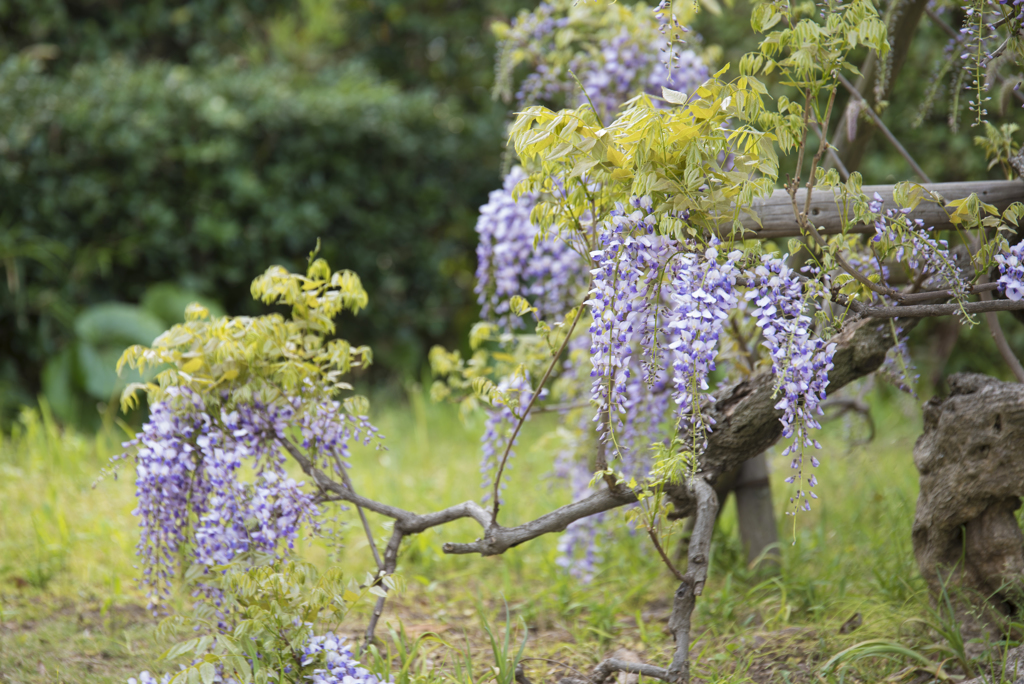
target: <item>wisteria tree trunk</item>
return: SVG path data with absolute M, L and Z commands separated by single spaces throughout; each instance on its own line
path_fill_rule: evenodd
M 914 461 L 920 473 L 920 491 L 913 530 L 913 544 L 920 571 L 935 593 L 945 590 L 952 594 L 966 592 L 972 598 L 985 598 L 998 613 L 1008 614 L 1024 606 L 1024 540 L 1015 515 L 1024 494 L 1024 384 L 1001 382 L 982 374 L 955 374 L 949 378 L 950 394 L 946 399 L 931 399 L 924 407 L 924 431 L 914 447 Z

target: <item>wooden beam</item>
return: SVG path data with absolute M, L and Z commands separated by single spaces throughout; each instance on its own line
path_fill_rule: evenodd
M 801 234 L 794 215 L 791 199 L 785 190 L 775 190 L 770 198 L 756 201 L 753 208 L 760 218 L 761 226 L 752 217 L 742 216 L 741 221 L 744 230 L 743 237 L 749 239 L 765 239 L 797 237 Z M 943 198 L 946 202 L 967 197 L 976 192 L 981 201 L 996 206 L 1001 212 L 1014 202 L 1024 202 L 1024 181 L 983 181 L 927 184 L 923 187 Z M 842 222 L 839 208 L 831 191 L 818 188 L 813 191 L 809 215 L 811 221 L 824 236 L 842 233 Z M 911 215 L 940 231 L 953 229 L 946 209 L 936 203 L 923 201 Z M 885 208 L 895 208 L 892 185 L 863 186 L 869 199 L 877 192 L 883 199 Z M 862 234 L 874 233 L 874 227 L 869 225 L 852 226 L 849 233 Z M 798 206 L 803 209 L 807 189 L 800 189 L 797 194 Z M 724 236 L 730 235 L 731 225 L 723 224 L 719 232 Z

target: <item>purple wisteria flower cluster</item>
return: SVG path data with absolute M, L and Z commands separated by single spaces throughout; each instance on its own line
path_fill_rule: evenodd
M 923 275 L 936 275 L 944 281 L 957 301 L 966 301 L 969 288 L 949 251 L 947 240 L 935 238 L 928 234 L 929 229 L 921 219 L 909 219 L 910 208 L 898 208 L 887 209 L 875 222 L 875 234 L 872 238 L 873 243 L 888 243 L 898 264 L 903 262 L 911 269 Z M 868 208 L 874 213 L 881 213 L 883 209 L 883 198 L 876 192 Z
M 292 677 L 279 680 L 297 683 L 310 681 L 314 684 L 382 684 L 386 682 L 393 682 L 393 675 L 387 680 L 382 680 L 362 666 L 353 654 L 344 637 L 328 632 L 323 635 L 314 635 L 311 630 L 308 640 L 302 647 L 300 667 L 286 666 L 283 675 Z M 126 684 L 167 684 L 174 676 L 169 673 L 162 675 L 159 679 L 144 670 L 137 678 L 129 678 Z M 235 677 L 225 677 L 223 664 L 217 663 L 214 667 L 213 682 L 220 684 L 239 684 Z M 263 654 L 257 653 L 255 658 L 260 659 Z M 313 672 L 305 674 L 311 667 Z
M 603 121 L 608 122 L 614 119 L 620 106 L 632 97 L 642 92 L 660 97 L 665 86 L 688 94 L 709 78 L 708 68 L 693 50 L 682 50 L 669 44 L 660 35 L 653 43 L 639 42 L 624 29 L 618 35 L 599 44 L 600 59 L 578 57 L 572 70 L 579 75 L 583 90 L 578 97 L 577 105 L 590 101 Z M 656 106 L 661 106 L 660 100 L 655 100 Z
M 117 459 L 126 459 L 133 452 L 136 469 L 137 508 L 132 512 L 140 518 L 141 535 L 137 550 L 143 565 L 143 583 L 152 607 L 169 595 L 172 581 L 178 574 L 182 550 L 188 550 L 192 561 L 205 566 L 224 565 L 246 551 L 278 552 L 292 547 L 303 523 L 316 529 L 319 512 L 312 494 L 286 473 L 283 444 L 297 433 L 318 464 L 337 472 L 348 456 L 348 445 L 354 440 L 368 442 L 379 435 L 365 419 L 348 416 L 337 403 L 325 403 L 308 412 L 297 397 L 267 406 L 257 402 L 209 412 L 201 398 L 191 391 L 172 388 L 169 400 L 153 404 L 149 420 L 135 439 L 124 444 L 128 450 Z M 253 473 L 250 479 L 243 474 L 246 469 Z
M 729 253 L 724 262 L 719 263 L 718 240 L 714 239 L 705 252 L 682 253 L 677 261 L 678 265 L 673 275 L 671 305 L 666 326 L 671 338 L 673 397 L 679 408 L 680 427 L 687 427 L 693 438 L 693 452 L 700 453 L 706 444 L 706 435 L 715 421 L 700 412 L 700 393 L 709 389 L 708 376 L 714 370 L 719 344 L 719 338 L 730 311 L 738 305 L 735 289 L 740 270 L 737 264 L 743 256 L 742 252 L 735 250 Z
M 812 319 L 805 314 L 808 298 L 797 273 L 788 267 L 785 257 L 766 255 L 749 276 L 751 290 L 745 295 L 759 307 L 753 311 L 770 355 L 777 391 L 783 395 L 774 408 L 782 410 L 783 436 L 794 441 L 783 450 L 783 456 L 792 455 L 791 467 L 797 472 L 785 481 L 798 484 L 792 500 L 805 510 L 811 509 L 807 497 L 818 498 L 810 489 L 818 482 L 813 474 L 807 478 L 808 490 L 802 489 L 803 477 L 804 447 L 811 446 L 820 449 L 822 445 L 810 437 L 810 429 L 821 429 L 815 416 L 824 414 L 819 403 L 825 399 L 835 345 L 814 336 Z M 815 468 L 820 464 L 812 454 L 810 461 Z
M 312 636 L 303 648 L 303 667 L 316 663 L 325 665 L 314 670 L 310 679 L 315 684 L 381 684 L 381 680 L 366 669 L 355 658 L 345 638 L 329 632 L 321 636 Z
M 602 120 L 610 122 L 624 103 L 641 92 L 661 97 L 663 86 L 688 93 L 708 79 L 709 71 L 695 50 L 684 48 L 680 36 L 688 31 L 661 5 L 649 16 L 636 15 L 638 25 L 620 30 L 593 43 L 585 44 L 568 61 L 549 58 L 564 53 L 564 46 L 558 43 L 557 37 L 562 30 L 572 26 L 572 19 L 564 14 L 567 9 L 544 1 L 532 12 L 520 14 L 513 22 L 503 45 L 504 50 L 519 50 L 521 54 L 529 54 L 534 68 L 522 81 L 514 96 L 514 105 L 519 109 L 539 102 L 579 106 L 591 101 Z M 600 24 L 601 19 L 595 16 L 588 20 Z
M 540 236 L 540 230 L 530 222 L 530 213 L 536 201 L 535 194 L 525 193 L 515 200 L 511 192 L 526 175 L 518 165 L 504 179 L 502 189 L 490 192 L 488 203 L 481 207 L 476 229 L 478 234 L 476 282 L 475 290 L 483 319 L 491 318 L 502 327 L 518 327 L 521 320 L 509 311 L 509 299 L 515 295 L 527 297 L 534 303 L 539 319 L 562 312 L 578 288 L 584 272 L 582 259 L 565 240 L 553 233 Z
M 1024 242 L 1019 242 L 1004 253 L 994 256 L 1001 276 L 997 282 L 1000 288 L 1007 298 L 1014 301 L 1020 301 L 1024 296 Z
M 595 420 L 599 425 L 599 436 L 604 440 L 623 428 L 622 415 L 627 413 L 628 396 L 627 387 L 635 371 L 630 365 L 635 343 L 651 336 L 657 325 L 657 300 L 660 293 L 655 291 L 660 271 L 671 251 L 666 239 L 655 234 L 656 220 L 651 197 L 631 199 L 632 212 L 621 205 L 611 212 L 609 220 L 602 224 L 599 234 L 600 249 L 590 252 L 595 266 L 591 271 L 592 287 L 587 304 L 593 316 L 589 331 L 591 338 L 592 387 L 591 398 L 597 409 Z
M 557 547 L 558 555 L 556 565 L 581 582 L 588 583 L 593 579 L 600 556 L 598 540 L 600 530 L 607 517 L 606 512 L 582 518 L 570 524 L 559 538 Z M 555 476 L 567 482 L 574 502 L 584 499 L 592 493 L 589 486 L 592 474 L 586 460 L 578 458 L 578 452 L 581 446 L 579 439 L 572 439 L 556 456 L 554 467 Z M 584 421 L 580 431 L 585 430 L 588 421 Z

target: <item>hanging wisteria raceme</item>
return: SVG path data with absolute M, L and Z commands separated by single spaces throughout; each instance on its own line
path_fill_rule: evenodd
M 997 282 L 1002 293 L 1010 300 L 1019 301 L 1024 297 L 1024 242 L 1020 242 L 1010 248 L 1007 252 L 996 255 L 995 259 L 1000 273 L 1000 277 Z
M 913 373 L 914 367 L 910 356 L 908 343 L 898 319 L 894 319 L 890 322 L 896 343 L 887 352 L 879 372 L 885 379 L 898 388 L 916 397 L 915 387 L 918 376 Z M 887 286 L 890 279 L 890 268 L 874 254 L 857 252 L 852 249 L 846 256 L 847 262 L 855 269 L 869 278 L 874 278 L 881 284 Z M 870 290 L 867 294 L 873 303 L 891 306 L 898 304 L 893 298 Z M 820 268 L 808 265 L 801 268 L 802 272 L 811 276 L 821 276 L 824 285 L 827 289 L 832 281 L 828 274 L 820 274 Z M 876 214 L 882 211 L 883 200 L 879 194 L 875 193 L 874 198 L 869 204 L 870 210 Z
M 665 238 L 654 236 L 657 219 L 652 212 L 652 203 L 649 197 L 632 199 L 633 211 L 629 212 L 620 204 L 612 211 L 609 220 L 602 224 L 599 234 L 600 249 L 590 253 L 593 260 L 591 297 L 585 302 L 592 312 L 592 323 L 589 330 L 591 338 L 592 387 L 591 398 L 597 409 L 594 421 L 598 423 L 600 439 L 605 440 L 622 429 L 622 415 L 627 412 L 627 384 L 632 374 L 631 361 L 635 343 L 649 336 L 657 318 L 651 307 L 656 299 L 654 290 L 660 269 L 671 251 Z
M 676 261 L 678 265 L 672 273 L 671 302 L 666 327 L 671 337 L 673 397 L 679 408 L 680 427 L 691 435 L 693 454 L 699 454 L 704 448 L 714 420 L 701 411 L 700 403 L 703 397 L 713 401 L 711 395 L 701 394 L 709 389 L 708 376 L 714 369 L 719 347 L 719 338 L 730 311 L 739 303 L 735 291 L 737 278 L 740 274 L 737 264 L 743 256 L 741 251 L 733 251 L 719 264 L 718 239 L 713 239 L 710 245 L 703 253 L 695 252 L 680 254 Z
M 532 70 L 522 81 L 514 96 L 514 107 L 521 108 L 539 103 L 557 106 L 578 106 L 591 101 L 603 121 L 610 123 L 624 103 L 642 92 L 661 97 L 663 86 L 689 94 L 709 77 L 708 69 L 696 52 L 686 47 L 682 36 L 688 32 L 664 7 L 665 2 L 651 13 L 635 12 L 627 26 L 623 24 L 621 15 L 610 18 L 597 9 L 572 13 L 567 3 L 550 3 L 544 2 L 531 12 L 520 13 L 512 22 L 500 45 L 504 55 L 498 62 L 498 91 L 511 95 L 508 83 L 515 65 L 525 60 Z M 567 45 L 563 42 L 574 27 L 573 21 L 588 26 L 575 35 L 585 35 L 592 29 L 591 24 L 603 25 L 598 41 Z
M 481 207 L 476 227 L 479 238 L 477 249 L 476 291 L 483 319 L 491 319 L 503 327 L 518 327 L 522 321 L 509 311 L 509 299 L 516 294 L 531 299 L 540 318 L 562 312 L 581 285 L 585 272 L 582 259 L 566 241 L 553 232 L 539 238 L 539 229 L 530 222 L 530 213 L 536 201 L 535 194 L 525 193 L 516 200 L 512 199 L 512 190 L 526 175 L 518 165 L 504 179 L 503 188 L 490 193 L 488 203 Z
M 319 511 L 312 496 L 283 469 L 287 458 L 281 446 L 296 426 L 317 462 L 327 469 L 335 469 L 348 457 L 348 444 L 355 439 L 367 442 L 379 436 L 364 418 L 349 417 L 336 403 L 323 404 L 311 413 L 300 411 L 300 400 L 282 401 L 274 405 L 248 404 L 212 415 L 193 391 L 171 388 L 169 400 L 153 404 L 148 422 L 134 440 L 125 443 L 124 459 L 134 452 L 138 506 L 133 513 L 140 517 L 141 537 L 137 550 L 144 567 L 142 580 L 153 608 L 170 593 L 172 579 L 178 575 L 181 550 L 189 549 L 193 561 L 205 566 L 223 565 L 246 551 L 280 552 L 282 548 L 291 549 L 303 523 L 316 529 Z M 243 465 L 255 473 L 253 482 L 243 481 Z
M 806 478 L 808 489 L 803 489 L 804 448 L 810 446 L 820 450 L 821 445 L 810 437 L 810 429 L 821 429 L 816 416 L 824 414 L 819 405 L 826 397 L 829 370 L 833 367 L 832 358 L 836 345 L 815 337 L 811 318 L 804 313 L 808 299 L 797 273 L 786 264 L 786 256 L 763 255 L 761 263 L 748 274 L 748 283 L 751 287 L 746 296 L 759 307 L 752 312 L 756 318 L 771 358 L 777 391 L 782 395 L 775 408 L 782 411 L 783 437 L 794 441 L 783 450 L 783 456 L 792 455 L 791 467 L 798 472 L 785 480 L 798 486 L 791 500 L 805 510 L 810 510 L 809 498 L 818 498 L 811 490 L 817 483 L 814 474 Z M 810 461 L 815 468 L 820 464 L 812 454 Z
M 898 263 L 904 263 L 912 270 L 923 275 L 936 275 L 942 279 L 957 301 L 967 301 L 969 287 L 949 250 L 947 240 L 937 239 L 927 233 L 931 228 L 926 227 L 922 219 L 909 219 L 910 209 L 903 209 L 888 209 L 874 224 L 876 232 L 872 239 L 873 243 L 888 244 L 893 250 L 893 255 Z M 883 200 L 876 192 L 873 200 L 869 205 L 870 210 L 875 213 L 882 212 Z
M 652 444 L 664 440 L 664 422 L 670 418 L 671 395 L 669 374 L 663 370 L 651 376 L 635 366 L 626 385 L 626 408 L 620 432 L 616 439 L 618 447 L 616 455 L 619 459 L 618 470 L 626 477 L 642 481 L 649 473 L 652 465 L 651 458 Z

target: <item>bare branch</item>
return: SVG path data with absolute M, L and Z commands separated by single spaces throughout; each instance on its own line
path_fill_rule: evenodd
M 701 595 L 707 578 L 711 539 L 719 505 L 714 489 L 707 481 L 699 477 L 693 480 L 692 493 L 696 500 L 695 523 L 689 546 L 687 571 L 675 593 L 673 611 L 669 620 L 669 627 L 675 636 L 676 648 L 672 662 L 668 670 L 668 681 L 688 684 L 690 680 L 689 657 L 691 619 L 697 596 Z
M 918 318 L 953 315 L 962 311 L 967 314 L 1004 311 L 1024 310 L 1024 301 L 1002 300 L 969 302 L 962 305 L 958 303 L 901 306 L 885 306 L 869 307 L 863 310 L 863 315 L 872 318 Z
M 670 682 L 668 671 L 664 668 L 648 664 L 631 662 L 610 658 L 603 661 L 596 666 L 589 679 L 585 679 L 565 677 L 560 680 L 560 684 L 601 684 L 610 678 L 613 673 L 622 672 L 641 675 Z
M 908 304 L 920 302 L 926 302 L 944 299 L 948 299 L 954 296 L 953 291 L 946 289 L 938 290 L 927 290 L 919 292 L 904 294 L 900 297 L 900 304 Z M 998 289 L 998 284 L 994 283 L 979 283 L 968 290 L 968 294 L 974 294 L 985 293 Z M 984 300 L 984 294 L 981 296 Z
M 486 556 L 501 554 L 508 549 L 545 534 L 562 531 L 571 523 L 583 518 L 636 502 L 639 491 L 625 488 L 620 491 L 603 490 L 587 498 L 561 507 L 532 521 L 514 527 L 506 528 L 495 524 L 485 529 L 485 536 L 471 543 L 446 543 L 443 547 L 444 553 L 455 554 L 480 554 Z
M 330 501 L 340 500 L 352 503 L 395 520 L 397 529 L 401 530 L 403 534 L 414 534 L 462 518 L 471 517 L 486 529 L 492 525 L 493 521 L 487 511 L 474 501 L 468 501 L 439 511 L 421 515 L 407 511 L 357 495 L 351 488 L 336 482 L 314 465 L 310 459 L 293 443 L 283 438 L 280 442 L 284 448 L 323 492 L 330 492 L 334 496 L 323 499 Z M 385 554 L 385 567 L 387 562 Z

